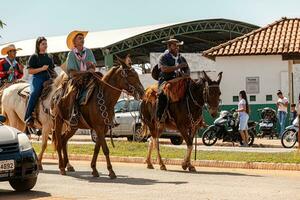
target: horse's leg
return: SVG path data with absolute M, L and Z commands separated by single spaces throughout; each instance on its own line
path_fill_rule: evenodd
M 104 132 L 99 132 L 102 134 L 97 134 L 100 139 L 101 144 L 103 153 L 105 155 L 107 164 L 107 168 L 109 172 L 109 176 L 111 179 L 115 179 L 117 176 L 116 177 L 114 170 L 113 172 L 112 166 L 109 155 L 109 149 L 106 142 L 105 137 L 105 135 L 106 131 Z
M 196 171 L 195 167 L 191 164 L 191 155 L 193 147 L 193 136 L 189 136 L 188 131 L 185 129 L 181 129 L 180 131 L 182 135 L 182 136 L 185 141 L 187 145 L 187 150 L 184 160 L 182 164 L 182 167 L 185 171 L 188 167 L 189 171 L 195 172 L 193 171 Z M 192 135 L 194 135 L 193 133 Z
M 156 149 L 157 153 L 157 159 L 160 166 L 160 169 L 163 170 L 167 170 L 165 164 L 164 164 L 160 154 L 159 143 L 159 137 L 155 137 L 157 138 L 154 138 L 154 145 Z
M 66 175 L 66 173 L 63 160 L 62 153 L 62 133 L 63 120 L 58 116 L 56 116 L 55 121 L 55 129 L 53 135 L 55 137 L 53 137 L 56 149 L 58 155 L 59 163 L 60 174 L 62 175 Z
M 148 150 L 147 157 L 145 162 L 146 162 L 148 170 L 149 169 L 154 169 L 153 165 L 152 164 L 151 157 L 153 146 L 153 137 L 151 136 L 148 146 Z
M 99 177 L 99 174 L 96 167 L 97 158 L 99 153 L 102 142 L 101 141 L 102 138 L 100 136 L 100 132 L 104 132 L 104 130 L 102 129 L 98 130 L 100 129 L 95 129 L 97 135 L 97 139 L 95 144 L 93 157 L 91 163 L 92 173 L 93 177 Z
M 42 161 L 43 155 L 47 147 L 48 138 L 49 136 L 49 132 L 51 131 L 48 126 L 44 126 L 42 129 L 42 144 L 40 153 L 38 155 L 38 164 L 39 170 L 43 170 L 42 163 Z
M 66 131 L 62 136 L 62 148 L 64 160 L 64 167 L 68 169 L 66 170 L 70 172 L 75 172 L 75 171 L 74 167 L 70 164 L 68 157 L 67 148 L 67 143 L 70 138 L 74 135 L 77 129 L 73 129 L 69 131 Z

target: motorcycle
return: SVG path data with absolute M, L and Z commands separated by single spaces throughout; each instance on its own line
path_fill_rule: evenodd
M 298 116 L 290 126 L 286 127 L 285 130 L 282 135 L 281 139 L 281 143 L 284 148 L 293 148 L 297 142 L 298 140 L 299 122 Z
M 257 135 L 257 137 L 263 138 L 263 137 L 267 136 L 270 138 L 277 136 L 276 129 L 275 131 L 277 121 L 276 112 L 274 109 L 267 107 L 266 108 L 260 109 L 258 109 L 258 112 L 260 112 L 261 119 L 259 125 L 259 132 Z
M 218 139 L 223 139 L 223 142 L 231 142 L 233 143 L 238 142 L 242 145 L 243 143 L 242 138 L 238 129 L 239 128 L 238 113 L 234 111 L 228 112 L 230 111 L 221 111 L 220 116 L 214 121 L 213 125 L 209 126 L 204 132 L 202 137 L 202 141 L 204 145 L 208 146 L 212 146 L 216 143 Z M 254 138 L 256 134 L 256 122 L 252 121 L 248 121 L 248 135 L 249 133 L 248 144 L 250 146 L 252 146 L 254 142 Z

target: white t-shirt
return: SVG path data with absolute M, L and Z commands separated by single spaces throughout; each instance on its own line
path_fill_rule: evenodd
M 246 107 L 246 103 L 245 99 L 241 99 L 238 104 L 238 108 L 239 110 L 245 107 Z M 247 115 L 248 115 L 244 110 L 243 112 L 239 112 L 240 117 Z
M 277 102 L 278 104 L 278 111 L 282 111 L 287 112 L 287 106 L 286 108 L 285 104 L 288 103 L 288 99 L 285 97 L 282 98 L 284 99 L 279 98 Z

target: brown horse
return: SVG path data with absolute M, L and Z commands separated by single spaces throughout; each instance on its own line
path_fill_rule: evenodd
M 216 81 L 212 81 L 203 70 L 203 77 L 196 81 L 189 78 L 185 79 L 187 83 L 184 95 L 179 101 L 169 103 L 168 110 L 168 116 L 165 123 L 158 123 L 157 121 L 155 112 L 156 108 L 156 103 L 155 98 L 157 91 L 157 86 L 155 89 L 151 88 L 146 89 L 145 95 L 141 105 L 142 122 L 149 128 L 151 136 L 148 148 L 148 154 L 146 160 L 147 168 L 153 169 L 153 166 L 151 162 L 151 153 L 153 148 L 155 147 L 157 151 L 157 158 L 161 170 L 166 170 L 166 168 L 161 157 L 159 149 L 159 138 L 162 131 L 166 128 L 176 130 L 180 132 L 187 145 L 187 152 L 181 167 L 185 170 L 189 168 L 189 171 L 195 171 L 195 167 L 192 165 L 190 160 L 192 149 L 194 135 L 203 122 L 202 111 L 204 105 L 207 104 L 209 112 L 215 118 L 218 112 L 219 100 L 221 94 L 219 86 L 222 78 L 222 72 L 220 72 Z
M 114 107 L 121 94 L 123 89 L 132 95 L 137 99 L 141 99 L 144 94 L 144 89 L 139 79 L 138 75 L 132 67 L 123 63 L 121 66 L 110 69 L 107 74 L 105 74 L 103 78 L 95 78 L 96 86 L 91 96 L 86 105 L 84 105 L 79 108 L 82 118 L 84 118 L 85 123 L 81 120 L 78 122 L 78 126 L 64 133 L 61 133 L 63 121 L 64 121 L 60 115 L 56 115 L 54 121 L 55 127 L 53 134 L 53 142 L 57 151 L 59 159 L 59 168 L 62 175 L 66 175 L 65 169 L 67 162 L 68 164 L 67 145 L 68 141 L 74 134 L 78 128 L 91 129 L 95 130 L 97 135 L 97 140 L 95 145 L 93 157 L 91 162 L 92 174 L 95 178 L 99 176 L 96 166 L 97 157 L 101 146 L 104 154 L 105 155 L 110 178 L 117 178 L 112 168 L 109 155 L 109 150 L 105 138 L 105 136 L 114 118 Z M 55 112 L 55 106 L 54 108 L 54 114 Z

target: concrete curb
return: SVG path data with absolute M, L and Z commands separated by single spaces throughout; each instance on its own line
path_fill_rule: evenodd
M 192 164 L 196 167 L 205 167 L 228 168 L 233 168 L 250 169 L 273 170 L 281 170 L 300 171 L 300 164 L 284 163 L 276 163 L 254 162 L 246 162 L 226 161 L 204 160 L 199 160 L 195 161 L 192 161 Z M 145 163 L 145 158 L 141 157 L 124 157 L 110 156 L 110 158 L 112 162 L 130 163 Z M 89 161 L 93 160 L 91 155 L 82 155 L 70 154 L 69 157 L 70 160 L 82 160 Z M 182 161 L 182 159 L 163 159 L 166 165 L 181 165 Z M 43 158 L 48 159 L 58 159 L 56 154 L 44 154 Z M 98 157 L 98 161 L 105 162 L 105 157 L 99 155 Z M 154 164 L 158 164 L 156 160 L 152 160 Z

